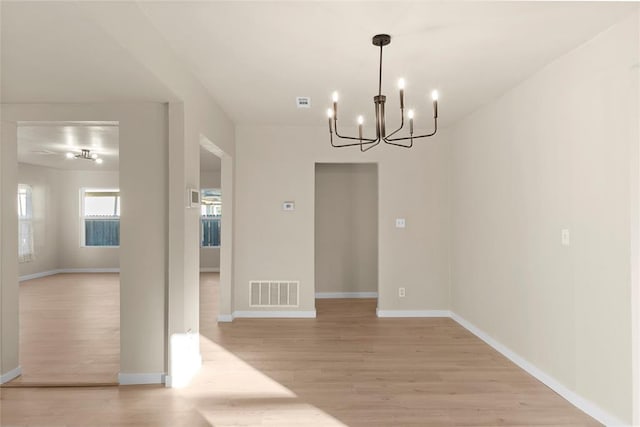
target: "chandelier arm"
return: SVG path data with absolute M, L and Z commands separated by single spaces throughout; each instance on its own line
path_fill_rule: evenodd
M 400 143 L 390 142 L 387 140 L 385 140 L 385 143 L 396 146 L 404 148 L 412 148 L 413 144 L 413 137 L 409 137 L 410 141 L 411 141 L 409 145 L 402 144 Z
M 403 129 L 404 123 L 404 115 L 402 111 L 401 116 L 401 122 L 400 127 L 391 133 L 385 138 L 385 142 L 389 140 L 389 138 Z
M 373 142 L 353 143 L 344 144 L 338 145 L 333 142 L 333 138 L 331 138 L 331 143 L 332 147 L 337 148 L 350 147 L 354 146 L 358 146 L 369 145 L 375 142 L 375 139 Z M 378 142 L 379 143 L 374 144 L 374 146 L 380 143 Z
M 334 120 L 334 132 L 337 137 L 341 139 L 355 140 L 358 141 L 367 141 L 363 143 L 366 144 L 370 144 L 380 140 L 379 139 L 379 138 L 374 139 L 364 138 L 360 138 L 345 136 L 343 136 L 338 133 L 337 126 L 337 120 Z M 360 143 L 354 143 L 356 144 L 351 144 L 354 145 L 360 145 Z M 340 145 L 343 146 L 347 146 L 345 145 Z
M 385 138 L 385 142 L 387 143 L 391 143 L 391 141 L 395 141 L 410 140 L 428 137 L 434 136 L 437 132 L 437 118 L 434 118 L 434 129 L 431 133 L 423 135 L 406 137 L 398 138 Z
M 360 146 L 360 150 L 361 152 L 365 152 L 373 148 L 378 145 L 379 145 L 381 140 L 379 139 L 373 144 L 363 148 L 364 143 Z

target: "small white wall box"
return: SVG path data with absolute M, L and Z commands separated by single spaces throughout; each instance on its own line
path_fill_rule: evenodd
M 295 209 L 295 202 L 293 201 L 285 201 L 284 203 L 283 201 L 282 207 L 283 211 L 294 211 Z
M 192 207 L 199 207 L 200 205 L 200 191 L 197 189 L 189 189 L 188 192 L 189 202 L 189 206 Z

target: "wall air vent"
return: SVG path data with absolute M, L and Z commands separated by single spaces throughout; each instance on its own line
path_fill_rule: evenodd
M 249 281 L 250 291 L 250 307 L 299 307 L 299 281 Z
M 296 97 L 296 104 L 298 108 L 310 108 L 311 104 L 311 99 L 308 97 Z

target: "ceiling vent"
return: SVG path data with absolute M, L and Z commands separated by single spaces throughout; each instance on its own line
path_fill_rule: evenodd
M 311 99 L 308 97 L 296 97 L 296 104 L 298 108 L 310 108 L 311 104 Z

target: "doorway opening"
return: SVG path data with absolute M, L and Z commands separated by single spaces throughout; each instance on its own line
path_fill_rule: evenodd
M 221 226 L 222 216 L 221 166 L 221 157 L 200 145 L 200 190 L 201 194 L 200 215 L 200 308 L 201 330 L 216 325 L 219 312 L 220 275 Z
M 347 308 L 355 303 L 362 304 L 374 314 L 377 305 L 378 289 L 378 169 L 375 163 L 316 163 L 315 168 L 315 286 L 316 308 L 319 316 L 331 309 L 325 304 L 331 304 L 334 309 L 341 305 Z M 362 301 L 337 301 L 335 300 L 357 299 Z
M 120 368 L 120 289 L 119 266 L 120 220 L 119 163 L 119 123 L 111 121 L 19 122 L 17 130 L 18 157 L 19 299 L 19 357 L 23 374 L 10 383 L 15 386 L 88 385 L 117 385 Z

